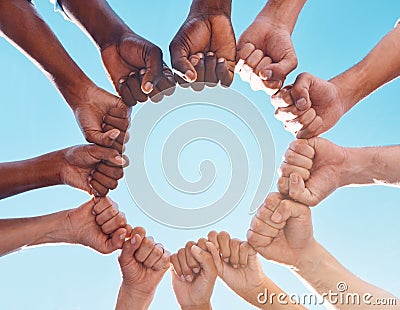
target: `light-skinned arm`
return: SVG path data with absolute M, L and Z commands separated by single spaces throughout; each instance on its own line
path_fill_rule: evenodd
M 389 32 L 370 52 L 364 59 L 348 70 L 328 81 L 320 79 L 308 73 L 303 73 L 298 76 L 294 84 L 284 89 L 273 97 L 271 103 L 277 108 L 276 113 L 277 117 L 284 122 L 287 130 L 295 134 L 297 138 L 309 138 L 317 136 L 331 129 L 343 115 L 364 98 L 380 87 L 396 78 L 400 75 L 400 60 L 398 56 L 400 49 L 400 26 L 398 25 Z
M 296 1 L 288 0 L 269 0 L 250 26 L 243 32 L 238 41 L 237 48 L 238 52 L 237 57 L 238 62 L 236 69 L 244 81 L 249 82 L 253 90 L 264 90 L 269 94 L 273 94 L 282 87 L 287 75 L 297 67 L 298 62 L 291 37 L 300 12 L 305 4 L 306 0 L 300 0 Z
M 360 305 L 349 302 L 331 299 L 332 294 L 340 294 L 343 287 L 340 283 L 346 283 L 347 289 L 343 294 L 357 294 L 362 298 L 368 294 L 372 296 L 368 302 L 376 302 L 378 298 L 396 300 L 397 304 L 393 309 L 400 309 L 400 300 L 391 294 L 373 285 L 362 280 L 348 270 L 314 239 L 310 208 L 304 205 L 285 198 L 280 194 L 272 192 L 253 218 L 248 234 L 248 243 L 265 258 L 288 266 L 329 303 L 337 309 L 354 309 L 355 305 L 359 309 L 370 309 L 371 305 L 361 300 Z M 386 305 L 373 305 L 374 309 L 388 309 Z
M 323 138 L 316 137 L 307 140 L 303 139 L 293 141 L 286 152 L 280 169 L 281 175 L 278 181 L 278 189 L 282 194 L 289 195 L 292 199 L 311 206 L 315 206 L 337 189 L 346 186 L 358 186 L 375 185 L 400 186 L 400 168 L 398 164 L 400 157 L 400 146 L 365 147 L 357 148 L 347 148 L 339 146 Z

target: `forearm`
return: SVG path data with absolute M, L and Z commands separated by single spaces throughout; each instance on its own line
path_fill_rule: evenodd
M 103 50 L 110 45 L 117 42 L 125 33 L 132 33 L 132 31 L 112 9 L 105 0 L 88 0 L 84 1 L 78 0 L 60 0 L 59 3 L 71 19 L 84 30 L 93 40 L 100 50 Z
M 339 88 L 347 112 L 349 110 L 361 100 L 383 85 L 389 82 L 400 75 L 400 60 L 399 56 L 400 48 L 400 26 L 397 26 L 382 39 L 363 60 L 350 69 L 330 80 Z
M 307 0 L 269 0 L 265 6 L 259 14 L 258 17 L 268 18 L 273 20 L 288 27 L 291 34 L 293 31 L 299 15 Z
M 360 296 L 359 309 L 370 309 L 368 302 L 372 302 L 377 298 L 395 298 L 394 296 L 385 291 L 358 278 L 338 262 L 329 252 L 316 242 L 313 242 L 305 251 L 297 263 L 295 272 L 304 280 L 320 295 L 328 302 L 339 309 L 354 309 L 356 304 L 351 302 L 353 297 L 350 298 L 350 302 L 345 302 L 349 296 Z M 381 309 L 385 309 L 384 305 Z
M 10 219 L 0 219 L 0 234 L 7 237 L 2 238 L 2 242 L 0 242 L 0 256 L 6 255 L 23 247 L 49 243 L 53 243 L 64 242 L 73 243 L 73 241 L 65 228 L 66 211 L 60 212 L 48 215 L 28 218 Z
M 379 185 L 386 184 L 384 185 L 400 186 L 400 167 L 398 163 L 400 162 L 400 145 L 395 146 L 374 147 L 356 148 L 346 148 L 347 160 L 341 176 L 341 186 L 354 185 L 371 185 L 375 184 Z
M 231 17 L 232 1 L 233 0 L 193 0 L 190 10 L 190 12 L 189 16 L 191 15 L 206 14 L 224 14 L 229 17 Z
M 60 152 L 54 152 L 47 154 L 35 158 L 22 161 L 7 163 L 0 163 L 0 198 L 1 199 L 27 191 L 39 188 L 61 184 L 60 173 Z
M 138 294 L 133 290 L 124 282 L 122 282 L 119 292 L 116 306 L 115 310 L 144 310 L 148 309 L 153 299 L 153 295 L 143 294 Z
M 212 310 L 212 308 L 211 303 L 207 303 L 209 304 L 204 304 L 195 306 L 181 307 L 181 310 Z
M 88 78 L 70 57 L 47 25 L 38 14 L 32 5 L 27 0 L 20 0 L 10 1 L 0 0 L 0 30 L 3 35 L 36 63 L 56 86 L 63 95 L 66 100 L 70 103 L 81 96 L 92 83 Z

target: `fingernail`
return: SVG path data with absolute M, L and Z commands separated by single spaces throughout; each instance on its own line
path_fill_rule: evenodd
M 229 258 L 225 258 L 224 261 L 225 263 L 229 263 Z
M 184 275 L 181 275 L 180 279 L 184 282 L 186 281 Z
M 297 184 L 298 182 L 298 177 L 295 175 L 291 174 L 290 177 L 290 182 L 293 184 Z
M 110 134 L 110 138 L 113 139 L 115 139 L 119 136 L 120 132 L 119 130 L 115 130 Z
M 194 273 L 198 274 L 200 271 L 200 269 L 198 268 L 194 268 L 193 271 Z
M 118 82 L 120 83 L 118 84 L 121 84 L 125 82 L 125 81 L 126 80 L 121 78 Z
M 124 240 L 126 236 L 126 232 L 123 232 L 125 233 L 120 234 L 119 238 L 122 240 Z
M 125 160 L 122 156 L 118 155 L 114 158 L 119 162 L 120 162 L 121 165 L 124 165 L 126 161 Z
M 140 75 L 144 75 L 146 72 L 146 68 L 145 70 L 144 68 L 140 70 L 139 73 Z
M 260 75 L 261 79 L 266 80 L 268 80 L 272 78 L 272 70 L 267 70 L 260 72 Z
M 189 275 L 185 277 L 186 281 L 191 282 L 192 282 L 193 278 L 193 276 Z
M 96 216 L 96 214 L 94 210 L 92 210 L 91 214 L 92 212 L 92 215 Z
M 88 178 L 88 182 L 89 182 L 93 179 L 92 176 L 89 176 Z
M 190 61 L 193 66 L 197 66 L 198 62 L 199 64 L 199 59 L 196 57 L 192 57 L 190 60 Z
M 129 74 L 130 77 L 135 75 L 137 73 L 134 71 L 130 73 Z
M 301 109 L 305 107 L 307 104 L 307 100 L 305 98 L 301 98 L 296 101 L 296 106 Z
M 187 70 L 185 74 L 185 79 L 189 82 L 190 82 L 194 81 L 195 77 L 195 73 L 193 71 L 189 70 Z
M 106 126 L 106 123 L 102 123 L 101 127 L 103 130 Z
M 239 268 L 238 267 L 238 265 L 237 266 L 236 264 L 231 266 L 235 269 Z
M 193 252 L 197 254 L 201 253 L 201 249 L 197 246 L 196 245 L 192 245 L 191 249 L 192 251 Z
M 273 222 L 278 223 L 282 220 L 282 216 L 279 212 L 275 212 L 272 216 L 271 219 Z
M 217 62 L 220 63 L 224 63 L 225 62 L 225 58 L 219 58 Z
M 136 242 L 136 239 L 134 235 L 130 241 L 133 246 Z
M 148 82 L 146 82 L 143 88 L 144 92 L 146 93 L 150 93 L 153 89 L 154 88 L 153 83 L 152 84 L 149 80 Z
M 214 56 L 214 52 L 207 52 L 207 54 L 205 55 L 212 57 L 210 56 Z
M 204 54 L 202 53 L 197 53 L 196 55 L 201 59 L 205 58 L 204 57 Z
M 241 265 L 241 268 L 245 268 L 246 266 L 245 265 Z

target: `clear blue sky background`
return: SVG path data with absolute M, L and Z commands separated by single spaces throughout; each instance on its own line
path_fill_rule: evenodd
M 0 259 L 0 309 L 113 309 L 121 279 L 117 262 L 117 253 L 105 257 L 78 245 L 57 247 L 43 247 L 21 251 Z M 347 267 L 360 277 L 400 296 L 399 205 L 400 191 L 394 188 L 369 187 L 340 189 L 312 211 L 316 238 Z M 85 142 L 70 110 L 61 97 L 44 75 L 18 51 L 4 40 L 0 40 L 0 58 L 1 146 L 0 162 L 20 160 Z M 391 29 L 399 16 L 400 1 L 322 1 L 310 0 L 301 13 L 293 38 L 299 61 L 299 68 L 287 78 L 290 84 L 299 72 L 307 71 L 326 79 L 338 74 L 358 61 Z M 340 145 L 349 146 L 364 146 L 398 144 L 400 125 L 398 119 L 399 81 L 395 81 L 376 92 L 357 106 L 325 137 Z M 135 31 L 160 46 L 168 63 L 168 44 L 187 15 L 190 1 L 124 1 L 110 0 L 112 7 Z M 226 229 L 235 237 L 244 238 L 250 219 L 246 206 L 240 206 L 222 221 L 208 228 L 186 231 L 177 230 L 160 225 L 147 217 L 133 204 L 124 182 L 110 196 L 118 202 L 132 224 L 145 226 L 149 233 L 174 252 L 187 241 L 205 236 L 210 229 Z M 98 52 L 88 38 L 73 24 L 64 20 L 47 1 L 37 1 L 37 7 L 72 56 L 88 75 L 100 86 L 113 92 L 103 70 Z M 86 194 L 64 186 L 34 191 L 0 201 L 0 218 L 34 216 L 75 207 L 89 199 Z M 262 110 L 275 138 L 278 163 L 292 137 L 273 116 L 273 109 L 266 94 L 253 91 L 237 77 L 232 87 L 246 95 Z M 234 0 L 232 18 L 237 37 L 244 30 L 264 4 L 264 0 L 242 1 Z M 307 292 L 300 281 L 285 268 L 263 261 L 265 272 L 288 292 Z M 212 300 L 215 309 L 253 309 L 218 282 Z M 173 309 L 177 307 L 171 288 L 169 273 L 161 283 L 151 309 Z

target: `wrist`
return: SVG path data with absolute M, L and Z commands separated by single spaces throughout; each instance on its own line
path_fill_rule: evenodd
M 141 292 L 136 289 L 137 285 L 130 283 L 124 279 L 121 285 L 118 298 L 120 306 L 121 307 L 117 307 L 118 310 L 126 308 L 121 305 L 127 305 L 126 309 L 133 310 L 143 310 L 148 309 L 154 297 L 154 292 L 150 293 Z
M 199 15 L 221 15 L 219 14 L 225 15 L 230 18 L 231 17 L 232 1 L 230 0 L 193 0 L 190 10 L 189 17 L 195 17 Z
M 84 102 L 88 92 L 92 88 L 97 87 L 87 76 L 83 74 L 83 76 L 70 79 L 67 81 L 60 83 L 56 82 L 57 87 L 68 104 L 73 111 L 74 111 L 80 106 L 81 102 Z
M 181 310 L 212 310 L 212 307 L 210 302 L 206 303 L 197 305 L 185 306 L 181 306 Z
M 293 1 L 291 0 L 269 0 L 265 6 L 262 10 L 258 15 L 257 18 L 266 18 L 272 21 L 274 25 L 279 25 L 282 27 L 286 27 L 291 34 L 293 31 L 299 15 L 306 1 L 306 0 Z

